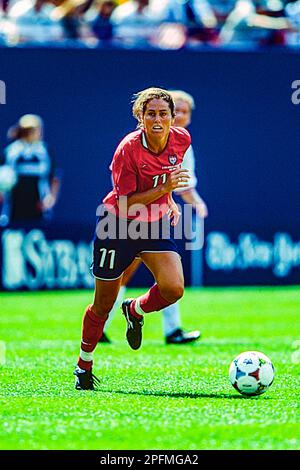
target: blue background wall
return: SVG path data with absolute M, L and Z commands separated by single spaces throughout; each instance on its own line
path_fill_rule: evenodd
M 58 165 L 63 171 L 63 185 L 55 216 L 55 224 L 83 226 L 92 232 L 97 204 L 110 188 L 109 164 L 116 146 L 123 136 L 135 127 L 135 121 L 131 116 L 131 97 L 133 93 L 149 86 L 184 89 L 193 95 L 197 106 L 190 129 L 198 162 L 199 190 L 209 205 L 209 216 L 205 225 L 206 234 L 215 231 L 225 233 L 235 241 L 241 232 L 250 232 L 270 242 L 276 232 L 287 232 L 296 242 L 300 235 L 299 219 L 300 215 L 300 107 L 291 103 L 292 82 L 300 77 L 300 56 L 292 52 L 280 51 L 272 52 L 184 51 L 176 52 L 87 49 L 70 50 L 58 49 L 0 49 L 0 79 L 7 83 L 7 105 L 0 105 L 0 146 L 6 146 L 6 130 L 23 113 L 38 113 L 45 120 L 45 139 L 53 150 Z M 206 284 L 272 283 L 300 283 L 298 260 L 287 277 L 275 277 L 271 269 L 215 269 L 205 263 L 204 280 Z M 187 254 L 185 260 L 188 272 L 190 259 Z M 144 283 L 144 278 L 140 275 L 140 282 Z

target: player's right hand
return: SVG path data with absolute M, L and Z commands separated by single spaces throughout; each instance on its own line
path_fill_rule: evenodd
M 167 180 L 164 184 L 165 189 L 169 192 L 170 192 L 178 188 L 182 188 L 189 187 L 188 183 L 190 178 L 188 169 L 176 169 L 169 174 Z

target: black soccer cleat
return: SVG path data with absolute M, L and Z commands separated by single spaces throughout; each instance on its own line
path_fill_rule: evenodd
M 165 338 L 167 344 L 184 344 L 196 341 L 200 338 L 201 334 L 198 330 L 189 332 L 186 332 L 179 328 Z
M 92 373 L 92 370 L 88 370 L 84 371 L 77 366 L 76 366 L 74 371 L 73 373 L 75 376 L 75 389 L 78 390 L 95 390 L 95 386 L 99 385 L 100 384 L 100 380 Z
M 100 343 L 104 343 L 111 344 L 112 342 L 106 334 L 104 331 L 101 337 L 98 342 Z
M 122 310 L 126 320 L 127 324 L 126 336 L 128 343 L 133 350 L 136 350 L 140 348 L 142 340 L 142 327 L 144 323 L 144 318 L 139 319 L 131 314 L 130 309 L 130 305 L 133 299 L 126 299 L 122 304 Z

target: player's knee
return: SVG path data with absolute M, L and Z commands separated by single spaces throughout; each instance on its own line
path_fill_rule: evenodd
M 98 316 L 103 319 L 106 319 L 114 304 L 114 300 L 110 298 L 105 298 L 105 297 L 100 300 L 101 301 L 94 302 L 93 306 L 92 307 L 93 312 Z
M 184 290 L 184 286 L 182 282 L 178 281 L 178 282 L 170 284 L 167 284 L 159 287 L 160 291 L 161 294 L 163 298 L 172 303 L 176 302 L 177 301 L 183 296 Z

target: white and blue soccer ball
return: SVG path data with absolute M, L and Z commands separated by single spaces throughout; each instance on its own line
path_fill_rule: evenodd
M 17 175 L 15 171 L 11 166 L 7 165 L 4 165 L 0 166 L 0 193 L 5 193 L 11 191 L 17 182 Z
M 229 370 L 229 378 L 231 383 L 236 390 L 243 395 L 248 396 L 253 396 L 262 394 L 270 387 L 274 379 L 274 367 L 270 359 L 263 353 L 256 351 L 247 351 L 240 354 L 231 362 Z

